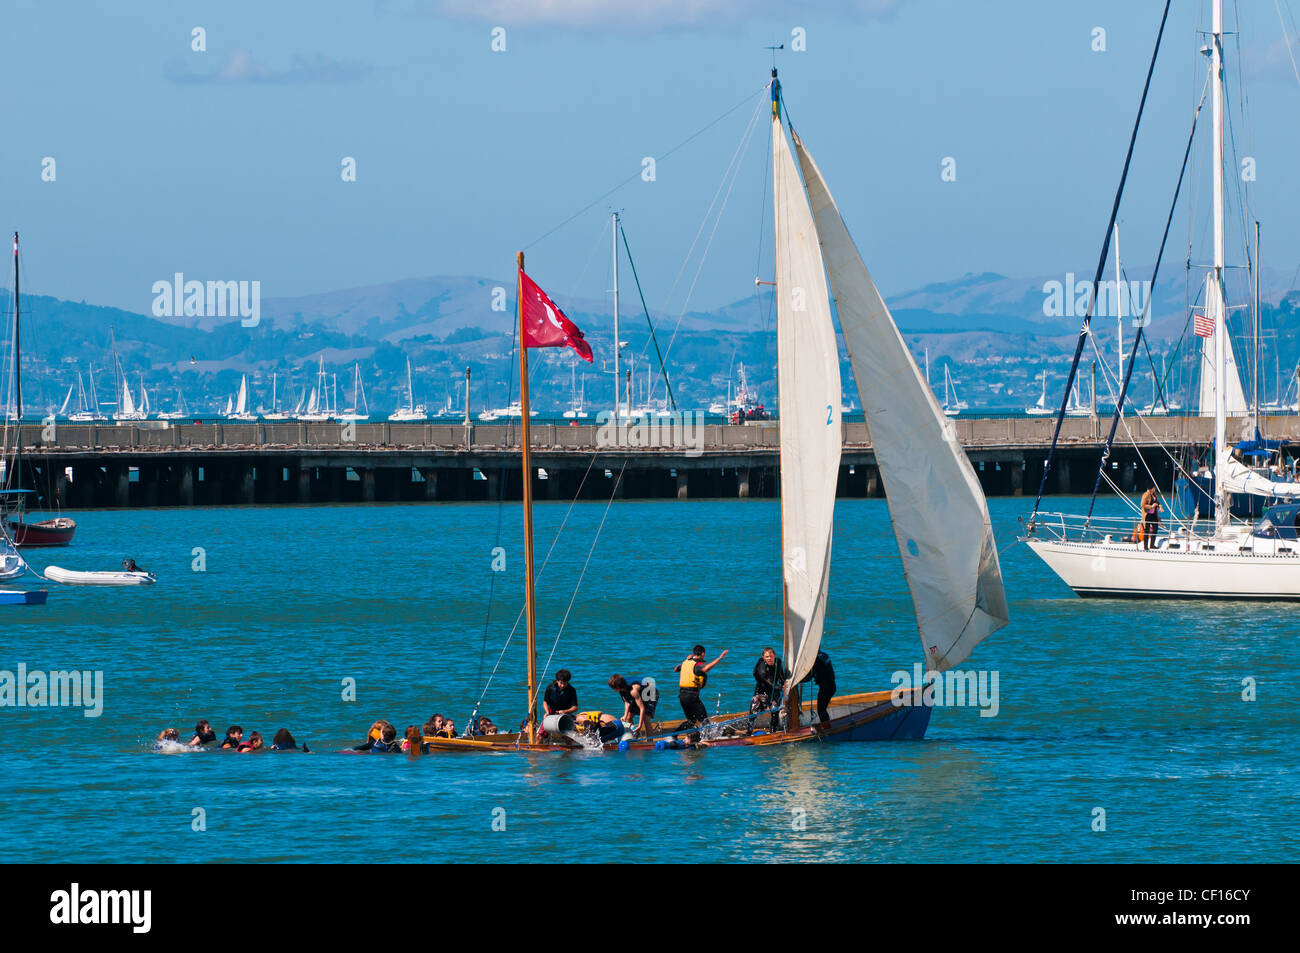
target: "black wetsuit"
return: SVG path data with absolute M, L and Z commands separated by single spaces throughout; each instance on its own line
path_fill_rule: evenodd
M 755 692 L 751 700 L 750 715 L 755 716 L 771 707 L 780 696 L 780 691 L 789 673 L 785 670 L 779 657 L 777 657 L 774 664 L 768 665 L 760 656 L 753 673 L 756 684 Z M 776 732 L 779 728 L 779 710 L 771 713 L 770 730 Z M 752 716 L 749 723 L 752 729 L 755 720 Z
M 544 697 L 544 705 L 548 713 L 555 713 L 575 709 L 578 704 L 576 691 L 570 682 L 561 688 L 557 682 L 553 682 L 546 690 Z
M 833 666 L 828 654 L 821 650 L 815 659 L 812 670 L 800 683 L 812 680 L 818 685 L 817 702 L 817 711 L 822 724 L 829 722 L 828 705 L 837 688 Z

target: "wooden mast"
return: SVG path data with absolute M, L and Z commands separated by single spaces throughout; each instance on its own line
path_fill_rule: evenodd
M 536 743 L 536 709 L 535 704 L 537 691 L 535 602 L 534 597 L 534 571 L 530 445 L 530 419 L 527 351 L 523 318 L 524 310 L 522 277 L 524 273 L 524 254 L 521 250 L 517 255 L 518 272 L 517 283 L 517 301 L 519 328 L 519 360 L 521 387 L 521 457 L 523 496 L 526 615 L 528 669 L 528 702 L 527 735 L 529 744 Z

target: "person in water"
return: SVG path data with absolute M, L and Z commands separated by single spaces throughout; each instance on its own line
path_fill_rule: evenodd
M 250 752 L 254 752 L 264 750 L 263 736 L 258 732 L 254 731 L 249 734 L 248 740 L 241 743 L 236 750 L 241 753 Z
M 586 733 L 595 733 L 602 743 L 611 743 L 620 739 L 625 731 L 625 725 L 612 715 L 599 711 L 587 711 L 576 715 L 575 726 L 578 731 Z
M 437 734 L 438 737 L 453 738 L 457 737 L 454 720 L 446 717 L 441 728 Z
M 275 751 L 292 750 L 300 750 L 304 752 L 308 752 L 308 746 L 304 743 L 300 748 L 296 743 L 294 738 L 287 728 L 281 728 L 276 732 L 270 749 Z
M 216 735 L 208 720 L 204 719 L 200 719 L 196 724 L 194 736 L 186 743 L 190 746 L 200 746 L 209 744 L 216 741 Z
M 160 734 L 155 744 L 155 749 L 163 747 L 165 743 L 170 742 L 170 743 L 179 744 L 179 733 L 177 729 L 173 728 L 166 728 Z
M 243 738 L 243 730 L 241 726 L 233 725 L 228 728 L 225 737 L 220 746 L 223 749 L 237 749 Z
M 560 669 L 551 685 L 547 688 L 543 698 L 544 710 L 545 714 L 573 714 L 577 712 L 578 702 L 576 691 L 571 684 L 571 672 L 566 669 Z
M 442 715 L 435 715 L 426 721 L 422 727 L 422 737 L 434 737 L 441 728 Z
M 653 677 L 646 676 L 629 679 L 615 673 L 609 681 L 609 687 L 618 693 L 624 702 L 623 721 L 632 725 L 634 713 L 637 717 L 635 732 L 649 738 L 651 724 L 657 703 L 657 691 Z
M 781 697 L 782 689 L 789 674 L 772 648 L 767 646 L 756 664 L 753 673 L 755 681 L 755 690 L 751 700 L 749 726 L 752 732 L 757 714 L 772 707 Z M 779 729 L 779 711 L 772 711 L 769 729 L 774 732 Z
M 818 686 L 816 709 L 822 726 L 826 725 L 830 720 L 828 709 L 829 703 L 837 688 L 833 666 L 828 654 L 824 651 L 819 651 L 812 668 L 808 675 L 801 680 L 801 685 L 812 679 Z
M 397 733 L 394 726 L 385 722 L 380 738 L 374 741 L 370 751 L 380 753 L 393 753 L 401 750 L 401 746 L 397 739 Z
M 729 652 L 725 649 L 713 662 L 705 663 L 706 651 L 704 646 L 696 644 L 692 654 L 674 668 L 674 672 L 680 672 L 679 685 L 679 700 L 687 721 L 694 725 L 701 725 L 708 721 L 707 711 L 701 699 L 700 692 L 707 682 L 707 675 Z
M 364 742 L 352 748 L 355 751 L 368 751 L 372 750 L 375 742 L 380 740 L 385 726 L 390 726 L 386 720 L 378 719 L 372 725 Z
M 424 745 L 421 731 L 414 725 L 409 725 L 405 731 L 405 737 L 401 745 L 401 750 L 406 753 L 414 755 L 420 755 L 427 752 L 428 748 Z

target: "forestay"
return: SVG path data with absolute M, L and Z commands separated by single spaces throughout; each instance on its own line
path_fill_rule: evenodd
M 773 140 L 782 538 L 784 597 L 784 649 L 793 684 L 810 672 L 821 643 L 829 577 L 833 513 L 842 443 L 841 418 L 842 393 L 837 346 L 821 254 L 809 206 L 779 120 L 773 119 Z
M 965 661 L 975 645 L 1008 622 L 1008 610 L 985 498 L 952 424 L 942 412 L 900 334 L 847 229 L 813 159 L 792 131 L 825 259 L 827 271 L 889 505 L 893 525 L 912 595 L 928 667 L 941 672 Z

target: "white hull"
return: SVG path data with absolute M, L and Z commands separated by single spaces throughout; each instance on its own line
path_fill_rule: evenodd
M 1117 542 L 1078 542 L 1036 538 L 1025 542 L 1073 591 L 1082 596 L 1163 598 L 1300 600 L 1300 544 L 1293 540 L 1271 540 L 1246 537 L 1197 541 L 1189 551 L 1186 540 L 1160 538 L 1161 547 L 1180 547 L 1143 550 L 1140 544 Z
M 44 576 L 53 581 L 68 584 L 103 585 L 117 586 L 151 584 L 156 581 L 152 574 L 145 572 L 128 572 L 120 571 L 114 572 L 74 571 L 55 566 L 49 566 L 44 571 Z

